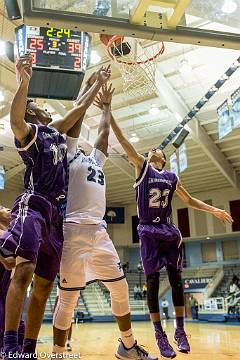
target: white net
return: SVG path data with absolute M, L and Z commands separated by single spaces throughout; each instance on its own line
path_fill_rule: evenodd
M 149 46 L 145 44 L 138 39 L 128 38 L 124 38 L 123 43 L 113 42 L 109 49 L 109 53 L 115 65 L 121 71 L 123 82 L 123 90 L 129 98 L 142 98 L 148 96 L 150 96 L 156 92 L 155 78 L 156 64 L 161 54 L 164 50 L 164 47 L 162 43 L 154 43 Z

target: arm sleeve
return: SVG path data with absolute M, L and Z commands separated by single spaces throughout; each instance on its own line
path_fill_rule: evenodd
M 103 167 L 107 159 L 107 156 L 101 151 L 99 149 L 93 148 L 92 153 L 91 151 L 90 157 L 91 157 L 95 158 L 99 165 L 99 166 Z
M 78 138 L 74 138 L 67 136 L 67 140 L 66 143 L 67 141 L 68 157 L 68 161 L 72 160 L 76 153 L 77 152 Z

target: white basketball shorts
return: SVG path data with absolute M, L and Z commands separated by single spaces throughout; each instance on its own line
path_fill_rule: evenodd
M 115 248 L 105 228 L 101 225 L 96 225 L 69 223 L 64 223 L 64 241 L 63 250 L 60 268 L 60 274 L 59 287 L 64 290 L 82 290 L 87 284 L 98 280 L 104 282 L 108 282 L 117 281 L 123 279 L 125 276 L 121 266 L 120 260 Z

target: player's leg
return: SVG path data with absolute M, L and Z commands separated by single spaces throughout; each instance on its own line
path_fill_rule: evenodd
M 1 255 L 1 252 L 0 255 L 0 261 L 7 270 L 12 270 L 16 265 L 16 261 L 15 257 L 11 256 L 5 257 Z
M 160 245 L 160 240 L 155 228 L 153 231 L 151 226 L 140 225 L 138 229 L 140 240 L 141 238 L 141 249 L 140 247 L 142 261 L 144 270 L 147 278 L 147 300 L 150 314 L 154 327 L 156 340 L 161 354 L 161 356 L 168 358 L 175 358 L 176 354 L 169 342 L 166 334 L 163 330 L 161 324 L 159 304 L 158 294 L 159 292 L 159 272 L 161 268 L 165 265 L 165 256 L 164 249 Z
M 5 306 L 6 298 L 9 286 L 10 285 L 11 271 L 6 270 L 2 263 L 1 265 L 0 263 L 0 351 L 3 351 L 3 341 L 5 326 Z
M 12 353 L 16 353 L 18 350 L 18 330 L 20 323 L 21 316 L 23 308 L 24 301 L 27 291 L 27 289 L 32 280 L 33 273 L 36 265 L 31 262 L 27 261 L 28 262 L 23 262 L 17 265 L 12 279 L 9 287 L 6 300 L 5 311 L 5 322 L 4 345 L 4 351 L 6 355 L 6 358 L 8 358 L 8 354 Z
M 65 350 L 65 346 L 72 320 L 72 315 L 78 299 L 79 295 L 79 290 L 73 291 L 60 290 L 59 295 L 58 302 L 56 306 L 53 318 L 53 332 L 54 336 L 53 349 L 53 353 L 63 353 Z
M 86 244 L 88 244 L 88 227 L 85 226 L 81 227 L 77 224 L 66 223 L 64 226 L 64 240 L 62 256 L 61 260 L 59 284 L 60 288 L 59 293 L 59 297 L 53 319 L 53 331 L 54 335 L 53 350 L 54 353 L 63 353 L 65 350 L 65 346 L 69 330 L 71 326 L 72 316 L 80 294 L 79 293 L 80 288 L 84 288 L 86 284 L 85 275 L 85 267 L 84 254 L 89 252 L 89 247 L 85 248 Z
M 71 325 L 69 329 L 67 338 L 66 347 L 67 351 L 72 351 L 71 343 L 72 331 L 72 323 L 74 322 L 71 322 Z
M 154 356 L 147 353 L 142 347 L 138 346 L 136 340 L 134 339 L 131 322 L 131 318 L 129 300 L 128 285 L 126 279 L 122 279 L 118 281 L 108 282 L 103 282 L 109 291 L 111 296 L 112 312 L 116 319 L 121 335 L 121 340 L 120 344 L 116 353 L 116 357 L 120 359 L 153 360 L 157 360 L 157 357 Z
M 156 360 L 156 357 L 148 354 L 144 349 L 137 345 L 132 332 L 129 298 L 128 287 L 118 254 L 105 228 L 101 225 L 92 227 L 91 236 L 94 240 L 94 247 L 92 250 L 92 255 L 88 263 L 88 267 L 90 274 L 95 277 L 87 280 L 104 279 L 102 281 L 109 291 L 111 296 L 112 311 L 118 324 L 121 335 L 121 341 L 116 354 L 119 359 Z
M 36 275 L 34 277 L 33 287 L 29 301 L 27 309 L 26 325 L 25 336 L 23 347 L 23 352 L 29 354 L 35 353 L 37 340 L 38 336 L 41 326 L 44 314 L 46 304 L 48 297 L 50 294 L 53 286 L 53 282 L 40 277 Z
M 19 351 L 22 351 L 23 341 L 24 343 L 25 329 L 25 321 L 22 319 L 20 322 L 20 324 L 18 330 L 18 343 Z
M 184 292 L 181 272 L 182 271 L 168 265 L 167 271 L 168 269 L 168 274 L 169 280 L 172 290 L 172 297 L 176 315 L 176 324 L 177 326 L 174 338 L 178 346 L 178 350 L 186 353 L 190 352 L 190 347 L 184 328 L 184 318 L 185 314 L 184 297 Z
M 159 272 L 147 275 L 147 301 L 151 319 L 153 323 L 155 331 L 155 335 L 157 342 L 161 355 L 167 358 L 174 358 L 176 355 L 172 347 L 168 341 L 167 336 L 162 327 L 160 315 L 159 300 Z
M 119 329 L 121 333 L 121 337 L 122 341 L 126 348 L 130 348 L 134 346 L 135 342 L 134 338 L 131 324 L 131 320 L 129 300 L 128 285 L 126 279 L 123 279 L 118 281 L 112 282 L 103 282 L 106 287 L 110 292 L 112 309 L 113 314 L 115 317 L 118 324 Z

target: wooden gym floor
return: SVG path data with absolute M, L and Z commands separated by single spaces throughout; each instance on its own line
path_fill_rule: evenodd
M 240 325 L 235 326 L 218 324 L 208 324 L 188 323 L 186 326 L 186 332 L 191 336 L 190 340 L 191 346 L 191 353 L 187 355 L 185 354 L 177 353 L 176 360 L 223 360 L 230 359 L 235 360 L 240 359 Z M 118 341 L 119 335 L 116 324 L 112 323 L 89 323 L 83 324 L 73 325 L 72 346 L 74 354 L 81 353 L 81 359 L 98 360 L 111 360 L 116 359 L 114 355 Z M 154 340 L 154 336 L 150 322 L 133 322 L 134 332 L 139 344 L 143 344 L 148 351 L 160 357 Z M 41 331 L 39 339 L 40 341 L 37 348 L 39 354 L 39 358 L 48 358 L 46 354 L 39 352 L 45 352 L 50 353 L 52 348 L 52 330 L 51 325 L 43 325 Z M 168 322 L 165 329 L 172 344 L 176 348 L 172 341 L 174 332 L 173 327 L 173 322 Z

